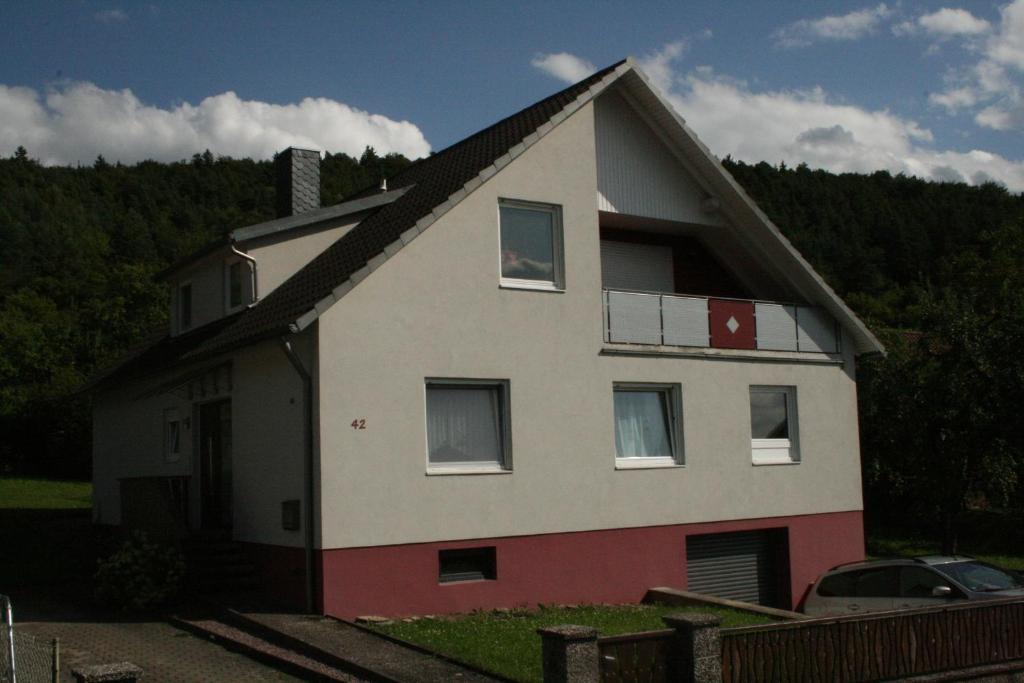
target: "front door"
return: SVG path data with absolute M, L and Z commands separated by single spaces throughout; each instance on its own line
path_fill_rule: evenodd
M 232 490 L 231 415 L 231 400 L 221 400 L 200 405 L 199 410 L 199 464 L 201 483 L 201 513 L 202 529 L 230 529 L 232 524 L 231 494 Z

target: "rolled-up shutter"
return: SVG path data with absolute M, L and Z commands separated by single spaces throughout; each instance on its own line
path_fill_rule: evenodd
M 662 245 L 646 244 L 602 240 L 600 244 L 603 286 L 608 289 L 631 290 L 667 293 L 674 292 L 673 252 L 671 247 Z
M 779 606 L 779 581 L 778 570 L 780 550 L 777 546 L 778 535 L 769 531 L 752 531 L 686 537 L 687 559 L 688 591 L 769 606 Z

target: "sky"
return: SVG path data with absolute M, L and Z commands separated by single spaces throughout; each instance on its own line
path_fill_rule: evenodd
M 44 164 L 90 164 L 101 154 L 109 161 L 180 160 L 207 149 L 220 156 L 267 158 L 289 145 L 359 155 L 366 146 L 415 158 L 440 149 L 628 55 L 632 57 L 716 156 L 847 172 L 889 171 L 942 181 L 995 182 L 1024 193 L 1024 0 L 845 2 L 722 1 L 714 2 L 516 2 L 489 0 L 470 2 L 185 1 L 4 1 L 0 3 L 0 156 L 12 155 L 19 144 Z

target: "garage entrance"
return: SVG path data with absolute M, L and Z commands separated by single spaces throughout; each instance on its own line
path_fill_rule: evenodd
M 686 540 L 688 591 L 784 609 L 790 609 L 788 541 L 786 528 L 754 531 L 688 536 Z

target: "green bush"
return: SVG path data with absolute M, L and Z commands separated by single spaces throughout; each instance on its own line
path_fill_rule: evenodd
M 100 562 L 95 577 L 95 596 L 99 602 L 128 611 L 143 611 L 159 607 L 166 604 L 180 592 L 185 571 L 185 565 L 181 552 L 174 548 L 150 542 L 143 532 L 135 532 L 115 553 Z

